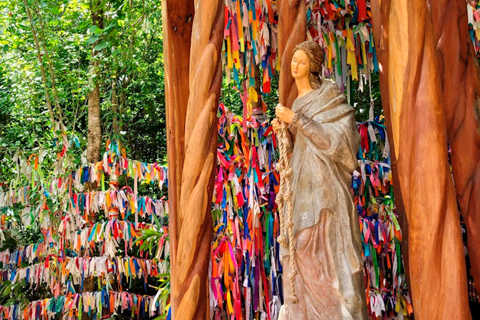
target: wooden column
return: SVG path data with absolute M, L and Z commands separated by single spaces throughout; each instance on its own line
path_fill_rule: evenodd
M 209 319 L 208 267 L 212 232 L 211 207 L 216 159 L 217 135 L 217 111 L 222 80 L 221 51 L 223 36 L 224 9 L 222 0 L 206 0 L 186 1 L 165 0 L 164 5 L 165 40 L 167 53 L 166 66 L 168 138 L 169 190 L 171 210 L 170 223 L 172 247 L 172 274 L 171 278 L 172 292 L 171 300 L 174 319 Z M 186 16 L 193 17 L 193 25 L 185 28 Z M 179 29 L 175 22 L 184 26 L 185 34 L 175 34 Z M 189 50 L 186 50 L 186 38 L 190 39 Z M 193 16 L 192 7 L 195 12 Z
M 408 223 L 403 202 L 402 191 L 399 182 L 397 164 L 397 159 L 394 152 L 395 144 L 393 137 L 389 104 L 388 85 L 388 53 L 387 49 L 388 35 L 388 23 L 383 24 L 383 16 L 388 17 L 388 13 L 390 9 L 390 2 L 380 1 L 372 1 L 372 23 L 374 30 L 374 37 L 375 47 L 380 69 L 380 86 L 382 103 L 385 119 L 386 128 L 389 140 L 393 187 L 394 191 L 395 203 L 397 213 L 402 232 L 402 239 L 401 248 L 405 269 L 408 270 L 409 260 L 409 254 L 408 249 L 409 245 L 408 236 Z M 410 283 L 409 274 L 410 273 L 406 272 L 407 282 Z M 380 7 L 379 3 L 383 5 Z
M 384 63 L 388 65 L 386 69 L 380 69 L 382 82 L 387 84 L 388 91 L 382 91 L 382 96 L 388 95 L 388 105 L 384 105 L 384 109 L 388 108 L 391 128 L 392 152 L 397 161 L 397 173 L 409 229 L 409 270 L 411 281 L 411 289 L 416 319 L 471 319 L 468 302 L 465 264 L 455 192 L 447 159 L 447 133 L 441 85 L 436 60 L 435 41 L 432 22 L 428 12 L 426 0 L 413 1 L 403 0 L 372 0 L 373 14 L 381 14 L 381 24 L 375 26 L 375 32 L 380 34 L 380 45 L 384 50 Z
M 461 214 L 463 215 L 467 228 L 468 247 L 471 264 L 471 272 L 474 277 L 477 289 L 480 293 L 480 150 L 479 103 L 479 90 L 475 88 L 479 83 L 478 79 L 480 70 L 470 37 L 468 27 L 467 6 L 464 0 L 429 0 L 434 29 L 439 71 L 442 85 L 448 140 L 451 147 L 451 160 L 456 192 Z
M 182 171 L 184 159 L 184 141 L 185 123 L 189 92 L 189 67 L 190 45 L 194 13 L 194 5 L 193 1 L 164 0 L 163 5 L 164 56 L 165 66 L 165 85 L 167 128 L 167 155 L 168 159 L 169 201 L 170 216 L 169 225 L 169 236 L 171 252 L 171 280 L 175 278 L 176 273 L 175 266 L 178 238 L 178 234 L 176 218 L 179 211 L 179 201 Z M 171 293 L 178 291 L 174 281 L 171 281 Z M 173 315 L 171 319 L 175 319 L 175 308 L 172 308 Z
M 290 67 L 291 63 L 292 51 L 296 45 L 306 40 L 306 6 L 304 0 L 279 0 L 278 9 L 278 54 L 279 52 L 278 62 L 281 68 L 279 83 L 279 102 L 290 109 L 298 94 L 294 79 L 291 75 L 291 71 Z

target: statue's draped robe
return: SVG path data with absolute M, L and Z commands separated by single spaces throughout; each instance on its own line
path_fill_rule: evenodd
M 361 241 L 358 218 L 350 191 L 352 173 L 357 167 L 356 155 L 359 149 L 360 137 L 356 128 L 353 109 L 335 84 L 324 79 L 321 87 L 295 100 L 292 108 L 297 114 L 289 127 L 294 142 L 294 146 L 290 164 L 293 170 L 292 181 L 294 226 L 295 260 L 298 272 L 295 281 L 297 295 L 300 301 L 297 305 L 289 301 L 290 291 L 290 266 L 288 250 L 282 249 L 282 259 L 284 270 L 285 305 L 282 312 L 284 319 L 316 320 L 321 319 L 337 320 L 346 319 L 367 319 L 363 270 L 363 264 L 361 256 Z

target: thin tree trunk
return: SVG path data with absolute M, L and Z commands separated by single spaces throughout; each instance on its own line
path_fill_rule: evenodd
M 381 24 L 375 23 L 375 31 L 380 38 L 379 45 L 385 50 L 382 56 L 380 77 L 389 90 L 381 95 L 388 95 L 388 105 L 384 105 L 384 109 L 389 109 L 393 146 L 392 154 L 397 160 L 397 174 L 409 227 L 409 267 L 412 297 L 416 319 L 423 320 L 471 319 L 468 302 L 466 272 L 455 192 L 449 169 L 447 157 L 447 136 L 442 91 L 436 60 L 435 42 L 431 17 L 428 13 L 426 0 L 413 1 L 403 0 L 373 0 L 372 4 L 373 12 L 381 15 Z M 388 68 L 384 69 L 384 64 L 388 64 Z
M 91 74 L 96 76 L 91 78 L 94 83 L 92 91 L 88 93 L 88 133 L 87 156 L 87 160 L 91 163 L 97 162 L 100 158 L 101 140 L 100 104 L 100 94 L 99 83 L 98 83 L 100 76 L 98 68 L 100 64 L 96 58 L 96 52 L 92 47 L 91 56 Z M 91 7 L 93 24 L 102 29 L 103 27 L 103 12 L 101 8 L 101 1 L 97 1 L 95 6 Z
M 52 63 L 49 54 L 46 44 L 45 36 L 43 31 L 45 30 L 42 18 L 40 13 L 40 9 L 39 5 L 38 0 L 36 2 L 38 11 L 36 13 L 39 19 L 40 25 L 40 33 L 39 33 L 41 40 L 45 56 L 49 69 L 50 76 L 52 88 L 53 89 L 55 105 L 58 113 L 61 126 L 64 127 L 62 111 L 60 104 L 57 87 L 56 88 L 55 76 Z
M 113 124 L 112 122 L 113 131 L 117 138 L 118 138 L 119 134 L 118 125 L 118 100 L 116 90 L 116 86 L 117 82 L 116 77 L 112 82 L 112 98 L 111 98 L 113 117 Z
M 476 88 L 480 71 L 477 59 L 471 43 L 468 26 L 467 11 L 467 6 L 464 0 L 429 0 L 431 13 L 434 27 L 439 71 L 443 88 L 443 97 L 447 128 L 448 140 L 451 147 L 451 159 L 456 192 L 461 213 L 464 217 L 467 229 L 468 248 L 471 264 L 471 272 L 474 278 L 477 289 L 480 293 L 480 131 L 477 107 L 479 103 L 479 93 Z
M 291 108 L 298 94 L 294 79 L 291 75 L 291 71 L 290 67 L 291 63 L 292 51 L 296 45 L 306 40 L 306 29 L 307 25 L 306 18 L 306 6 L 304 0 L 279 0 L 278 14 L 279 18 L 278 25 L 278 48 L 279 56 L 278 60 L 281 68 L 279 83 L 279 102 L 286 107 Z
M 180 140 L 184 139 L 184 159 L 180 168 L 182 169 L 180 193 L 176 184 L 179 180 L 178 171 L 175 180 L 170 180 L 170 186 L 175 188 L 172 192 L 176 194 L 177 205 L 171 207 L 176 209 L 175 215 L 169 219 L 174 220 L 173 232 L 178 240 L 175 247 L 174 271 L 172 275 L 172 305 L 175 319 L 207 319 L 209 315 L 208 269 L 212 232 L 211 211 L 211 197 L 213 193 L 214 173 L 217 137 L 216 126 L 217 120 L 216 116 L 222 79 L 221 58 L 221 49 L 223 37 L 223 25 L 224 9 L 222 0 L 199 0 L 194 2 L 196 7 L 190 51 L 195 55 L 190 55 L 189 74 L 189 95 L 184 128 L 185 132 L 177 135 Z M 171 34 L 178 31 L 178 24 L 182 25 L 184 15 L 191 7 L 187 4 L 182 5 L 183 10 L 181 15 L 171 15 L 175 6 L 174 1 L 166 1 L 164 11 L 167 28 L 165 40 L 168 59 L 172 59 L 175 52 L 184 46 Z M 175 71 L 184 77 L 185 71 L 174 69 L 167 73 L 166 82 L 169 93 L 172 89 L 173 80 L 179 78 Z M 168 126 L 170 147 L 175 141 L 172 136 L 178 134 L 170 122 Z M 177 168 L 178 159 L 173 157 L 169 149 L 169 168 Z M 173 104 L 167 105 L 168 119 L 175 117 L 172 113 Z M 183 93 L 188 89 L 183 88 Z M 185 54 L 181 57 L 185 60 Z
M 43 64 L 40 47 L 33 21 L 30 9 L 28 5 L 27 0 L 23 0 L 25 7 L 30 23 L 32 30 L 32 32 L 36 49 L 37 57 L 42 76 L 43 84 L 45 92 L 46 101 L 52 125 L 52 127 L 55 127 L 55 120 L 54 113 L 49 95 L 47 85 L 48 87 L 47 79 L 45 71 Z

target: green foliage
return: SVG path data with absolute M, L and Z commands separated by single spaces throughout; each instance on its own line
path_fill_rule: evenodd
M 160 240 L 164 235 L 164 231 L 160 231 L 165 224 L 165 222 L 159 221 L 155 215 L 153 215 L 154 219 L 154 229 L 146 229 L 142 230 L 141 236 L 136 240 L 136 244 L 140 244 L 140 250 L 147 252 L 151 255 L 155 255 L 155 253 L 158 248 L 157 246 Z M 159 304 L 163 307 L 161 309 L 165 310 L 170 297 L 170 273 L 165 273 L 157 276 L 158 282 L 158 286 L 150 286 L 157 290 Z M 166 319 L 167 313 L 165 312 L 155 319 Z M 165 240 L 168 241 L 168 236 Z M 167 259 L 169 262 L 169 255 Z
M 351 89 L 351 103 L 355 110 L 355 115 L 357 122 L 362 122 L 367 121 L 369 117 L 370 103 L 370 91 L 368 85 L 364 87 L 363 92 L 358 89 L 360 83 L 356 82 L 352 82 Z M 372 73 L 372 91 L 371 93 L 374 104 L 374 115 L 379 116 L 383 115 L 383 110 L 381 102 L 381 97 L 379 79 L 379 73 Z
M 34 28 L 30 25 L 24 0 L 0 1 L 0 183 L 4 191 L 10 187 L 33 186 L 29 193 L 29 203 L 35 208 L 45 200 L 49 210 L 41 211 L 42 215 L 49 214 L 51 219 L 58 219 L 62 212 L 64 195 L 50 196 L 44 192 L 54 176 L 65 176 L 73 169 L 80 168 L 85 161 L 83 151 L 87 146 L 88 105 L 87 96 L 95 84 L 99 85 L 103 144 L 109 139 L 121 139 L 129 158 L 149 162 L 166 163 L 166 147 L 163 56 L 161 10 L 160 2 L 152 0 L 26 0 L 32 16 Z M 1 212 L 7 215 L 8 229 L 4 229 L 5 242 L 0 250 L 13 249 L 20 246 L 40 242 L 42 237 L 38 223 L 24 226 L 22 222 L 24 206 L 17 205 Z M 44 287 L 32 291 L 22 283 L 3 282 L 0 286 L 0 305 L 19 304 L 52 296 Z M 47 106 L 47 92 L 55 109 L 55 87 L 58 94 L 58 101 L 66 129 L 65 133 L 51 121 Z M 159 198 L 166 194 L 166 189 L 162 190 L 153 184 L 138 184 L 139 195 L 147 195 Z M 44 85 L 33 36 L 35 31 L 39 41 L 47 81 Z M 39 161 L 38 169 L 25 171 L 26 161 L 33 154 L 37 154 Z M 143 293 L 143 282 L 137 279 L 130 282 L 129 291 Z M 163 276 L 157 281 L 148 281 L 165 290 L 169 278 Z M 57 163 L 57 156 L 62 150 L 66 140 L 71 145 L 63 159 Z M 103 21 L 103 25 L 95 24 L 92 12 L 97 13 Z M 120 177 L 122 185 L 133 185 L 133 180 Z M 169 290 L 162 292 L 160 299 L 165 302 L 169 294 Z M 49 70 L 50 65 L 54 74 L 55 84 Z M 138 256 L 139 245 L 136 251 L 129 254 Z M 148 294 L 156 294 L 151 287 Z M 113 129 L 115 119 L 117 124 L 117 130 Z M 104 213 L 96 218 L 104 219 Z M 51 225 L 59 225 L 56 220 Z M 115 94 L 117 103 L 112 99 Z
M 87 123 L 87 95 L 95 83 L 100 84 L 103 142 L 108 138 L 117 138 L 122 140 L 130 157 L 144 161 L 166 163 L 166 154 L 163 57 L 161 11 L 158 1 L 148 0 L 101 1 L 100 5 L 105 27 L 101 29 L 93 24 L 90 5 L 92 1 L 80 0 L 28 0 L 38 38 L 46 47 L 54 73 L 59 102 L 69 137 L 78 136 L 81 150 L 86 149 Z M 61 145 L 54 143 L 57 135 L 50 120 L 46 104 L 46 97 L 33 39 L 33 35 L 22 0 L 0 1 L 0 105 L 0 181 L 9 180 L 14 173 L 13 156 L 20 151 L 27 157 L 43 148 L 45 166 L 50 168 Z M 48 62 L 42 48 L 43 63 L 47 74 L 49 95 L 54 105 L 53 83 L 48 71 Z M 112 105 L 113 82 L 116 86 L 117 106 L 115 111 Z M 92 63 L 95 59 L 98 63 L 99 77 L 92 73 Z M 80 153 L 76 149 L 73 161 L 80 163 Z M 112 125 L 115 116 L 118 123 L 118 132 L 114 131 Z

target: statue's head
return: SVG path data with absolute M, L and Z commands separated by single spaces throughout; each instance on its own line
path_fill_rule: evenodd
M 300 79 L 306 77 L 308 77 L 312 88 L 315 89 L 320 88 L 321 84 L 320 74 L 322 66 L 324 62 L 324 58 L 323 51 L 319 44 L 313 41 L 306 41 L 299 44 L 293 49 L 293 53 L 291 63 L 291 68 L 292 76 L 296 79 Z

